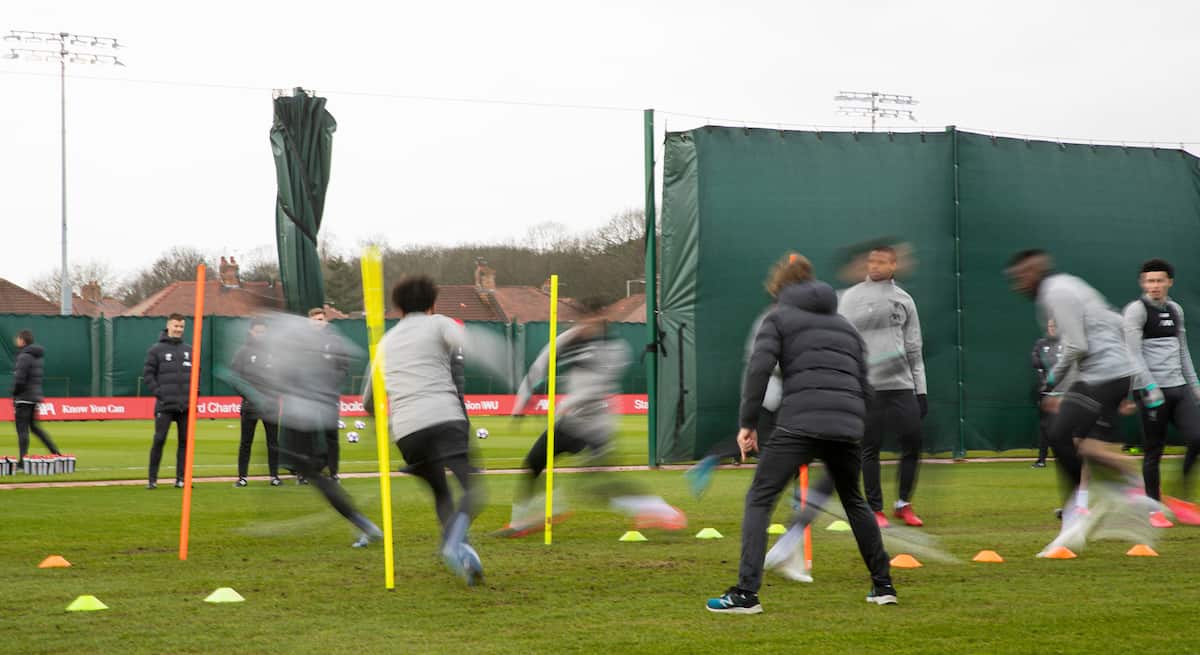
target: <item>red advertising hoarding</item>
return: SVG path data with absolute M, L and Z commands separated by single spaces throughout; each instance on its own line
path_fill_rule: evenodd
M 38 418 L 44 421 L 85 420 L 153 419 L 155 399 L 146 397 L 75 397 L 71 398 L 48 398 L 38 405 Z M 467 395 L 465 399 L 469 415 L 512 415 L 516 399 L 516 395 Z M 199 400 L 198 418 L 219 419 L 239 418 L 240 414 L 241 398 L 236 396 L 201 396 Z M 648 410 L 647 396 L 643 394 L 625 394 L 612 397 L 614 413 L 644 416 Z M 359 396 L 342 396 L 341 401 L 341 415 L 349 417 L 367 416 Z M 545 414 L 547 410 L 547 396 L 534 396 L 526 408 L 525 414 Z M 14 417 L 12 400 L 3 398 L 0 402 L 0 421 L 12 421 Z

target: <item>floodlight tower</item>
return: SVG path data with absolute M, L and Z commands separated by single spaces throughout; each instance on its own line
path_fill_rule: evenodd
M 852 103 L 848 105 L 839 105 L 837 113 L 841 115 L 860 116 L 869 116 L 871 120 L 871 131 L 875 131 L 877 118 L 906 118 L 916 122 L 916 118 L 911 110 L 900 108 L 906 106 L 913 106 L 919 103 L 912 96 L 883 93 L 875 91 L 869 92 L 840 91 L 835 97 L 835 101 L 845 103 Z
M 108 53 L 121 47 L 116 38 L 99 36 L 73 34 L 65 32 L 38 32 L 13 29 L 4 39 L 22 46 L 29 45 L 50 47 L 10 47 L 10 52 L 0 58 L 38 62 L 58 62 L 60 67 L 61 168 L 61 211 L 62 215 L 61 234 L 61 301 L 60 314 L 72 315 L 72 291 L 68 269 L 67 244 L 66 108 L 65 97 L 65 72 L 67 63 L 125 66 L 115 55 Z

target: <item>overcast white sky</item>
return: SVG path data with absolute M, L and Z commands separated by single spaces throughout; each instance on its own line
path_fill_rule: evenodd
M 617 211 L 642 205 L 642 107 L 660 108 L 657 128 L 686 129 L 704 122 L 677 113 L 775 124 L 865 125 L 865 119 L 837 116 L 832 96 L 840 89 L 907 93 L 919 98 L 918 125 L 1096 140 L 1200 142 L 1197 32 L 1199 2 L 742 2 L 354 2 L 109 2 L 61 1 L 8 3 L 0 17 L 0 34 L 12 29 L 62 31 L 120 37 L 125 68 L 75 66 L 67 78 L 70 259 L 105 260 L 120 272 L 132 272 L 175 244 L 243 256 L 273 243 L 274 170 L 268 142 L 272 89 L 301 85 L 324 94 L 338 123 L 324 226 L 344 248 L 380 236 L 392 243 L 455 243 L 520 237 L 534 224 L 552 220 L 580 230 L 599 225 Z M 0 60 L 0 276 L 24 285 L 59 262 L 59 91 L 56 65 Z M 629 108 L 621 112 L 395 98 L 385 95 L 469 98 Z

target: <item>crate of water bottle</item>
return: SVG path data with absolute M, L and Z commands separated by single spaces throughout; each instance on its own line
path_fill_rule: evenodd
M 65 454 L 61 455 L 27 455 L 24 460 L 23 473 L 40 476 L 66 474 L 75 472 L 77 459 L 74 455 Z M 4 457 L 6 463 L 2 466 L 8 476 L 22 472 L 18 467 L 18 458 Z
M 0 456 L 0 476 L 10 476 L 16 474 L 16 458 L 8 456 Z

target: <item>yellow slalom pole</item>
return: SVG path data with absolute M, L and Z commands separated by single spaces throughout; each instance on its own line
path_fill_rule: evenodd
M 382 254 L 378 247 L 370 246 L 364 251 L 361 261 L 366 323 L 368 328 L 369 350 L 378 460 L 379 465 L 385 564 L 385 588 L 393 591 L 395 584 L 390 473 L 388 408 L 384 377 L 383 351 L 378 347 L 384 333 L 384 303 Z
M 552 544 L 553 488 L 556 391 L 556 370 L 557 356 L 556 347 L 558 288 L 558 275 L 550 275 L 550 311 L 548 355 L 549 353 L 547 391 L 548 395 L 547 430 L 547 453 L 545 505 L 544 542 L 547 546 Z

